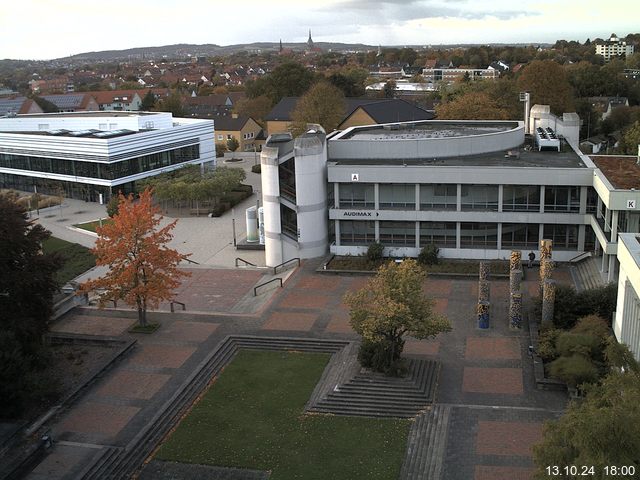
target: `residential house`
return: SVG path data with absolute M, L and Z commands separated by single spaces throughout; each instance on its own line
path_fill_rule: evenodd
M 59 113 L 66 112 L 93 111 L 99 111 L 99 105 L 92 95 L 85 93 L 73 93 L 71 94 L 48 95 L 41 97 L 57 106 Z
M 19 114 L 38 113 L 43 113 L 43 111 L 36 102 L 23 96 L 13 96 L 15 97 L 0 98 L 0 117 L 5 116 L 10 116 Z
M 85 92 L 87 93 L 94 97 L 98 105 L 100 111 L 138 111 L 142 102 L 142 99 L 146 93 L 146 90 L 114 90 L 108 91 Z
M 432 112 L 428 112 L 412 103 L 405 100 L 398 99 L 346 98 L 345 103 L 345 115 L 337 129 L 343 129 L 353 126 L 358 126 L 407 121 L 428 120 L 435 118 Z M 268 135 L 287 132 L 289 131 L 292 121 L 291 115 L 299 97 L 285 97 L 265 116 L 266 126 Z
M 239 143 L 238 151 L 249 151 L 260 150 L 260 144 L 259 140 L 262 127 L 252 118 L 235 114 L 218 116 L 214 118 L 215 132 L 216 134 L 215 139 L 216 143 L 225 143 L 234 137 Z

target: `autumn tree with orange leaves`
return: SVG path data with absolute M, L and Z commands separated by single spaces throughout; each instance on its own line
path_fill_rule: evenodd
M 118 213 L 114 215 L 111 222 L 97 228 L 98 238 L 93 251 L 98 266 L 108 266 L 110 271 L 102 277 L 82 284 L 82 292 L 99 291 L 99 304 L 101 308 L 109 301 L 123 300 L 126 304 L 137 307 L 139 326 L 147 326 L 146 313 L 148 308 L 156 308 L 161 301 L 171 301 L 174 297 L 174 290 L 180 283 L 180 278 L 190 274 L 178 269 L 179 262 L 188 256 L 166 247 L 173 236 L 171 232 L 176 224 L 176 220 L 160 229 L 161 220 L 160 209 L 152 204 L 152 190 L 147 187 L 136 202 L 133 195 L 126 196 L 119 194 Z

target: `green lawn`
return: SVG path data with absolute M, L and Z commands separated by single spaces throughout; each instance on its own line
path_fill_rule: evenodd
M 87 222 L 79 224 L 75 224 L 74 227 L 75 227 L 86 230 L 91 232 L 96 233 L 96 228 L 100 225 L 100 221 L 90 221 L 92 222 Z M 111 222 L 111 220 L 107 218 L 102 220 L 103 225 L 107 224 Z
M 318 480 L 393 479 L 398 478 L 405 450 L 410 421 L 397 419 L 381 419 L 303 414 L 303 408 L 329 359 L 329 355 L 286 352 L 270 352 L 241 350 L 237 356 L 159 450 L 156 456 L 162 460 L 272 471 L 271 480 L 284 480 L 293 479 Z
M 57 280 L 60 285 L 63 285 L 74 278 L 95 266 L 95 258 L 88 248 L 75 243 L 68 242 L 55 237 L 51 237 L 43 243 L 42 247 L 45 254 L 52 253 L 56 253 L 63 258 L 63 264 L 57 274 Z

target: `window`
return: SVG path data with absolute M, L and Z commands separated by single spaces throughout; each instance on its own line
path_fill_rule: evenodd
M 282 233 L 287 236 L 297 241 L 299 236 L 297 224 L 297 213 L 293 210 L 281 204 L 280 208 L 281 212 L 281 225 Z
M 343 183 L 339 185 L 339 208 L 352 208 L 373 209 L 375 205 L 374 200 L 374 185 L 363 183 L 364 184 L 355 183 L 351 184 Z
M 226 138 L 228 139 L 226 140 L 231 140 L 233 137 L 231 134 L 227 134 Z
M 580 202 L 580 187 L 574 186 L 547 186 L 545 189 L 545 201 L 544 210 L 547 212 L 579 212 Z
M 430 244 L 434 244 L 440 248 L 447 247 L 452 248 L 456 247 L 456 222 L 420 222 L 420 248 Z
M 398 246 L 415 247 L 415 222 L 379 221 L 380 237 L 380 242 L 386 246 Z
M 224 136 L 222 134 L 218 134 L 217 136 L 218 140 L 222 141 L 223 139 L 224 141 Z
M 461 248 L 497 248 L 497 224 L 493 223 L 461 223 Z
M 559 225 L 545 224 L 543 231 L 544 239 L 552 239 L 552 248 L 558 250 L 576 250 L 578 245 L 578 225 L 565 225 L 561 224 Z
M 540 186 L 535 186 L 504 185 L 503 190 L 503 211 L 539 211 L 540 207 Z
M 382 209 L 399 209 L 404 210 L 408 209 L 415 210 L 415 184 L 379 184 L 379 207 Z
M 457 184 L 428 184 L 426 185 L 420 185 L 420 210 L 457 210 Z
M 375 221 L 370 221 L 341 220 L 339 224 L 340 226 L 340 239 L 341 245 L 355 245 L 366 246 L 374 242 L 375 242 Z
M 496 211 L 498 210 L 498 185 L 462 185 L 461 206 L 463 210 L 473 210 Z
M 504 223 L 502 226 L 502 248 L 511 248 L 534 249 L 538 249 L 539 228 L 539 224 L 512 224 Z

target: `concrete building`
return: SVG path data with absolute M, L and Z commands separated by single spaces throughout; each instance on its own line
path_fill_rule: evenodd
M 360 255 L 375 241 L 382 242 L 388 256 L 416 256 L 424 245 L 435 244 L 444 258 L 495 259 L 508 258 L 510 250 L 537 251 L 539 239 L 547 238 L 553 240 L 555 260 L 568 261 L 586 251 L 601 256 L 601 269 L 611 282 L 616 278 L 617 233 L 640 231 L 640 168 L 633 157 L 621 158 L 622 165 L 603 157 L 587 157 L 578 150 L 579 119 L 576 114 L 565 114 L 562 118 L 554 117 L 546 106 L 535 105 L 531 110 L 527 123 L 515 121 L 424 121 L 353 127 L 327 135 L 317 129 L 294 141 L 290 136 L 271 136 L 261 156 L 263 189 L 265 195 L 266 261 L 271 266 L 294 257 L 320 256 L 327 252 L 342 255 Z M 305 198 L 312 192 L 319 198 Z M 323 231 L 326 220 L 329 232 Z
M 617 255 L 620 267 L 618 282 L 618 292 L 616 312 L 613 327 L 614 333 L 618 341 L 629 346 L 636 359 L 640 361 L 640 242 L 637 234 L 629 233 L 620 234 Z
M 606 62 L 610 61 L 611 58 L 623 55 L 627 57 L 634 54 L 634 44 L 628 44 L 617 37 L 616 34 L 612 34 L 609 40 L 600 43 L 596 43 L 596 54 L 603 56 Z
M 44 193 L 57 194 L 62 190 L 66 196 L 96 201 L 101 197 L 106 202 L 112 193 L 134 191 L 136 181 L 191 164 L 215 165 L 214 124 L 209 120 L 174 118 L 168 112 L 78 112 L 73 113 L 21 115 L 0 119 L 0 187 Z

